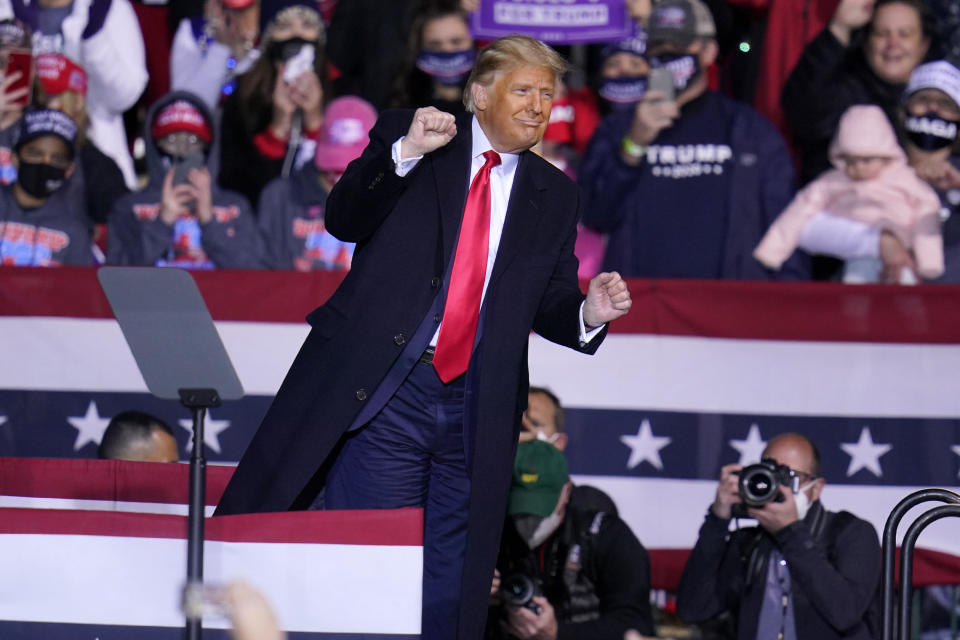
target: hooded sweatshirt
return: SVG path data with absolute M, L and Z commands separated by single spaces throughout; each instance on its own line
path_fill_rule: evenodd
M 318 170 L 312 162 L 291 174 L 290 178 L 276 178 L 267 185 L 260 197 L 258 224 L 264 239 L 266 264 L 273 269 L 295 269 L 301 271 L 324 270 L 345 270 L 350 268 L 355 244 L 341 241 L 327 231 L 324 222 L 324 210 L 328 193 L 320 183 Z
M 215 131 L 211 114 L 200 99 L 188 92 L 171 92 L 152 106 L 145 121 L 145 134 L 148 183 L 141 191 L 127 195 L 118 201 L 110 217 L 108 232 L 107 261 L 112 264 L 152 266 L 173 266 L 198 269 L 223 268 L 261 268 L 263 249 L 250 206 L 244 197 L 235 192 L 220 188 L 211 175 L 212 221 L 202 225 L 194 215 L 181 216 L 171 227 L 160 218 L 163 182 L 169 167 L 169 160 L 165 160 L 152 135 L 152 126 L 158 114 L 174 101 L 185 100 L 201 112 L 209 125 L 211 131 Z M 216 140 L 212 140 L 207 151 L 207 170 Z
M 854 105 L 844 113 L 830 148 L 830 160 L 835 168 L 825 173 L 802 190 L 771 226 L 754 252 L 754 257 L 769 268 L 776 269 L 793 253 L 808 222 L 817 213 L 845 217 L 889 230 L 914 252 L 919 274 L 925 278 L 935 278 L 944 271 L 943 248 L 939 219 L 940 202 L 936 192 L 907 165 L 906 157 L 882 109 L 874 105 Z M 876 178 L 865 180 L 852 180 L 846 174 L 845 156 L 886 157 L 889 161 Z

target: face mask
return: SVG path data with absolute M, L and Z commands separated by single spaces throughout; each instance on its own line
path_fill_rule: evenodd
M 958 123 L 941 118 L 933 110 L 922 115 L 907 117 L 904 124 L 907 138 L 917 147 L 926 151 L 935 151 L 949 146 L 954 143 L 957 138 L 958 128 Z
M 814 480 L 799 488 L 798 492 L 794 497 L 798 518 L 799 520 L 803 520 L 807 514 L 811 505 L 811 503 L 806 491 L 815 484 L 816 480 Z
M 45 199 L 62 187 L 66 177 L 65 169 L 55 167 L 46 164 L 21 162 L 19 166 L 17 180 L 22 189 L 31 196 L 38 199 Z
M 551 435 L 547 435 L 543 430 L 538 428 L 536 435 L 536 439 L 542 441 L 552 444 L 559 438 L 559 432 L 555 433 Z
M 674 81 L 674 88 L 678 94 L 684 91 L 699 74 L 700 70 L 699 58 L 692 54 L 662 54 L 662 55 L 651 58 L 650 63 L 653 68 L 665 68 L 671 71 Z
M 625 105 L 632 106 L 641 101 L 647 90 L 648 78 L 644 76 L 628 76 L 616 78 L 605 78 L 599 90 L 600 95 L 614 106 L 619 105 Z
M 270 59 L 279 63 L 285 62 L 292 58 L 305 46 L 314 44 L 312 42 L 299 37 L 295 37 L 284 40 L 271 42 L 267 49 L 267 54 Z
M 474 65 L 476 54 L 473 48 L 467 50 L 450 52 L 426 51 L 420 51 L 416 61 L 416 67 L 442 84 L 457 85 L 465 79 Z
M 526 515 L 516 516 L 514 519 L 515 526 L 519 535 L 524 539 L 530 549 L 535 549 L 545 542 L 550 536 L 560 525 L 562 521 L 561 517 L 557 513 L 554 513 L 544 518 L 532 515 Z

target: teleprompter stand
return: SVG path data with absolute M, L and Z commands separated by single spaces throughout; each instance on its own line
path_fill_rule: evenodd
M 186 271 L 167 268 L 105 267 L 98 270 L 98 278 L 150 392 L 159 398 L 177 400 L 191 411 L 193 419 L 193 435 L 190 468 L 187 544 L 187 578 L 184 593 L 184 608 L 186 615 L 185 639 L 200 640 L 202 632 L 202 608 L 200 604 L 202 592 L 206 461 L 204 454 L 204 419 L 209 408 L 219 406 L 222 399 L 231 400 L 243 397 L 243 389 L 193 278 Z

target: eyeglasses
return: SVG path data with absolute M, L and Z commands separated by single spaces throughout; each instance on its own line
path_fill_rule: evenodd
M 163 151 L 168 154 L 176 156 L 183 156 L 193 151 L 201 151 L 206 145 L 197 135 L 187 132 L 180 131 L 166 135 L 157 140 L 157 146 Z

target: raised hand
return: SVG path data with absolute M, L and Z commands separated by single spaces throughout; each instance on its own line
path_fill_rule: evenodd
M 841 0 L 829 25 L 830 30 L 837 39 L 845 46 L 849 45 L 852 32 L 868 24 L 872 18 L 875 0 Z
M 401 145 L 401 158 L 411 158 L 420 156 L 435 150 L 449 143 L 457 132 L 454 116 L 433 107 L 419 108 L 415 113 L 409 129 Z
M 616 272 L 605 272 L 597 275 L 590 281 L 587 296 L 583 308 L 583 315 L 584 323 L 589 327 L 597 327 L 616 319 L 626 314 L 632 306 L 632 302 L 625 280 Z

